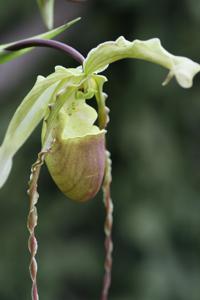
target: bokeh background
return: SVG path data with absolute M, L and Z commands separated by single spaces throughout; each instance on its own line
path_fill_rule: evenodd
M 113 174 L 112 195 L 115 207 L 114 214 L 114 253 L 113 280 L 109 300 L 200 300 L 200 94 L 199 75 L 195 79 L 193 88 L 189 90 L 182 89 L 173 81 L 166 87 L 160 86 L 167 72 L 158 66 L 139 61 L 124 60 L 112 65 L 105 73 L 110 78 L 105 88 L 109 96 L 107 103 L 111 110 L 107 138 L 113 161 Z M 71 202 L 60 193 L 52 181 L 46 169 L 43 168 L 39 186 L 40 198 L 38 206 L 39 216 L 39 224 L 37 231 L 39 250 L 37 257 L 39 268 L 38 282 L 41 300 L 95 300 L 99 298 L 102 282 L 104 254 L 103 235 L 104 210 L 101 193 L 93 200 L 83 205 Z M 166 48 L 173 53 L 190 57 L 199 62 L 200 41 L 199 37 L 200 19 L 200 2 L 195 0 L 106 0 L 89 0 L 81 3 L 72 3 L 62 0 L 56 0 L 56 9 L 55 24 L 59 25 L 75 17 L 82 16 L 82 21 L 58 38 L 72 45 L 86 55 L 91 48 L 107 40 L 113 40 L 122 35 L 131 40 L 159 37 Z M 28 269 L 29 255 L 27 248 L 28 233 L 26 227 L 28 200 L 26 192 L 30 169 L 40 148 L 40 125 L 15 157 L 13 169 L 8 181 L 0 192 L 0 300 L 30 300 L 30 282 Z M 19 103 L 33 85 L 37 74 L 46 76 L 53 71 L 55 65 L 76 66 L 75 62 L 62 54 L 50 49 L 38 49 L 12 62 L 0 66 L 0 138 L 2 142 L 9 121 Z M 0 44 L 41 33 L 45 30 L 34 0 L 0 0 Z

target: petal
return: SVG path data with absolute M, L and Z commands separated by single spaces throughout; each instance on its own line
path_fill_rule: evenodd
M 103 87 L 105 83 L 106 81 L 107 83 L 107 79 L 105 76 L 97 75 L 93 75 L 93 79 L 95 80 L 96 84 L 96 91 L 95 96 L 97 101 L 98 107 L 98 122 L 99 126 L 101 129 L 106 128 L 107 123 L 109 122 L 108 109 L 105 102 L 106 102 L 107 94 L 103 92 Z

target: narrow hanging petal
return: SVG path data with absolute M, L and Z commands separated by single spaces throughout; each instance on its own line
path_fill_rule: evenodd
M 102 188 L 103 188 L 103 192 L 104 202 L 106 213 L 106 217 L 104 226 L 105 238 L 105 255 L 104 270 L 105 268 L 104 276 L 103 285 L 102 289 L 101 300 L 107 300 L 109 295 L 109 291 L 111 283 L 113 256 L 112 258 L 113 248 L 112 232 L 113 222 L 113 206 L 114 208 L 113 202 L 111 197 L 111 193 L 110 188 L 111 190 L 112 174 L 112 164 L 111 157 L 109 151 L 106 151 L 106 164 L 104 180 Z
M 192 86 L 193 77 L 200 71 L 200 65 L 185 57 L 173 55 L 164 49 L 161 44 L 159 39 L 155 38 L 145 41 L 136 40 L 132 42 L 128 41 L 123 37 L 119 37 L 116 41 L 111 41 L 100 44 L 99 46 L 90 51 L 84 63 L 84 69 L 86 74 L 90 74 L 94 72 L 101 72 L 107 68 L 110 63 L 126 58 L 133 58 L 140 59 L 154 63 L 162 66 L 170 70 L 170 72 L 168 77 L 164 84 L 167 83 L 174 75 L 181 87 L 188 88 Z
M 16 41 L 8 44 L 0 45 L 0 64 L 10 61 L 24 54 L 25 54 L 33 49 L 33 48 L 26 49 L 22 50 L 14 51 L 7 51 L 5 50 L 6 48 L 15 44 L 16 44 Z M 42 39 L 51 39 L 63 32 L 78 21 L 81 19 L 79 18 L 76 19 L 71 21 L 63 25 L 45 33 L 34 36 L 27 39 L 26 40 L 39 38 Z
M 53 27 L 54 10 L 54 0 L 37 0 L 42 16 L 46 26 L 47 26 L 48 29 L 52 29 Z
M 46 155 L 50 151 L 51 147 L 44 149 L 43 147 L 42 151 L 38 154 L 38 157 L 36 161 L 32 166 L 31 170 L 31 174 L 29 184 L 29 188 L 27 192 L 29 196 L 30 200 L 29 212 L 28 214 L 27 223 L 27 227 L 29 231 L 28 248 L 31 256 L 29 268 L 31 278 L 32 282 L 32 300 L 39 300 L 39 298 L 37 286 L 37 269 L 38 269 L 36 257 L 38 246 L 37 239 L 35 235 L 35 229 L 37 225 L 38 220 L 38 216 L 36 204 L 37 204 L 39 198 L 39 194 L 37 190 L 38 182 L 41 169 L 42 165 L 44 164 L 44 160 Z

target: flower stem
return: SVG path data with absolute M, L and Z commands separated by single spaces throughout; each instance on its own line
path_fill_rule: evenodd
M 112 179 L 112 176 L 111 171 L 112 173 L 111 162 L 110 154 L 107 150 L 106 153 L 106 165 L 105 176 L 103 184 L 103 186 L 104 202 L 106 210 L 106 216 L 104 228 L 105 234 L 105 251 L 106 251 L 104 267 L 105 269 L 102 292 L 101 296 L 101 300 L 107 300 L 108 298 L 109 289 L 111 284 L 112 261 L 113 244 L 112 237 L 113 213 L 113 203 L 111 197 L 110 191 L 110 187 Z
M 74 48 L 68 45 L 58 41 L 53 40 L 37 39 L 26 39 L 28 40 L 23 40 L 15 43 L 7 47 L 5 50 L 12 51 L 16 51 L 21 50 L 26 48 L 35 47 L 47 47 L 56 49 L 66 53 L 67 54 L 77 61 L 82 64 L 85 58 L 84 57 L 81 53 Z

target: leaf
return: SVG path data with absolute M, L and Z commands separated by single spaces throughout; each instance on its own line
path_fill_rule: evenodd
M 14 51 L 6 51 L 5 49 L 9 46 L 11 46 L 15 44 L 17 42 L 15 42 L 7 44 L 1 45 L 0 46 L 0 64 L 10 61 L 32 50 L 34 47 L 22 50 Z M 66 30 L 75 23 L 81 19 L 79 18 L 76 19 L 72 21 L 67 23 L 48 32 L 26 39 L 24 40 L 30 40 L 38 38 L 45 39 L 51 39 L 60 34 Z
M 133 58 L 145 60 L 153 63 L 158 64 L 170 70 L 169 74 L 166 81 L 163 83 L 166 84 L 174 75 L 178 82 L 182 87 L 187 88 L 192 86 L 193 77 L 200 71 L 200 65 L 185 57 L 175 56 L 166 51 L 162 46 L 159 39 L 156 38 L 145 41 L 136 40 L 132 42 L 128 41 L 123 37 L 119 37 L 116 41 L 111 41 L 101 44 L 97 47 L 90 51 L 84 63 L 84 71 L 88 74 L 101 72 L 107 68 L 110 63 L 126 58 Z
M 37 0 L 39 6 L 44 22 L 48 29 L 52 29 L 53 27 L 54 11 L 54 0 Z

